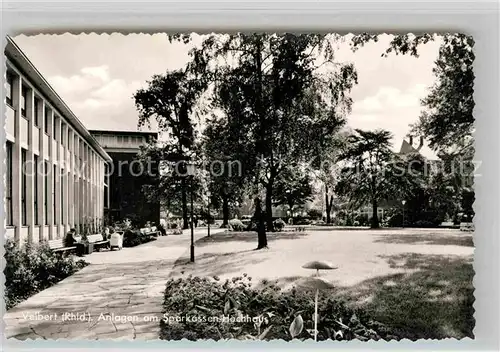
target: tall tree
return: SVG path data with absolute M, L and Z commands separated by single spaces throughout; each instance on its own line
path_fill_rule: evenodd
M 245 133 L 241 137 L 257 164 L 253 174 L 253 181 L 255 185 L 255 197 L 260 197 L 262 189 L 265 194 L 265 212 L 267 228 L 272 230 L 272 199 L 274 185 L 285 165 L 295 162 L 304 157 L 304 151 L 301 147 L 304 136 L 305 127 L 315 120 L 316 116 L 308 116 L 304 114 L 302 102 L 306 91 L 314 83 L 322 80 L 327 82 L 326 86 L 339 104 L 347 103 L 347 93 L 356 82 L 356 74 L 352 65 L 342 65 L 334 63 L 334 36 L 311 34 L 296 35 L 288 34 L 264 34 L 212 35 L 208 36 L 191 54 L 199 64 L 193 64 L 197 72 L 209 72 L 206 77 L 212 77 L 214 84 L 214 96 L 224 98 L 214 100 L 219 104 L 223 102 L 232 106 L 231 113 L 227 115 L 231 131 L 244 128 Z M 267 245 L 265 229 L 259 225 L 258 236 L 258 249 Z M 173 39 L 187 41 L 186 36 L 174 36 Z M 262 203 L 255 201 L 257 205 L 255 215 L 261 214 L 258 209 Z M 315 137 L 322 138 L 322 134 Z
M 227 227 L 230 215 L 230 205 L 236 202 L 241 202 L 243 194 L 245 177 L 245 171 L 248 167 L 245 157 L 245 151 L 238 148 L 242 145 L 238 143 L 238 134 L 229 130 L 227 120 L 220 118 L 214 117 L 209 120 L 203 133 L 202 143 L 203 153 L 206 163 L 205 168 L 207 169 L 209 177 L 208 187 L 212 196 L 211 200 L 215 208 L 222 208 L 223 218 L 223 227 Z
M 341 172 L 339 181 L 336 187 L 336 192 L 340 195 L 348 198 L 351 206 L 358 207 L 370 204 L 373 212 L 372 217 L 371 228 L 379 228 L 378 207 L 381 201 L 390 199 L 399 194 L 403 196 L 411 187 L 411 177 L 401 165 L 399 158 L 391 149 L 391 141 L 392 136 L 390 132 L 383 130 L 367 131 L 356 129 L 354 134 L 349 136 L 346 148 L 339 156 L 339 160 L 347 163 Z
M 156 151 L 150 151 L 150 154 L 160 158 L 167 163 L 174 165 L 174 171 L 184 170 L 186 161 L 191 159 L 195 148 L 195 131 L 192 116 L 199 98 L 206 88 L 206 81 L 186 70 L 171 71 L 163 75 L 154 75 L 151 81 L 147 81 L 147 88 L 140 89 L 134 94 L 135 104 L 139 114 L 139 127 L 150 124 L 152 119 L 156 121 L 160 130 L 167 138 L 167 142 Z M 162 184 L 175 185 L 166 192 L 179 191 L 182 205 L 183 227 L 188 229 L 188 182 L 184 171 L 175 175 L 169 174 Z
M 303 206 L 308 201 L 312 199 L 313 193 L 313 189 L 311 183 L 312 181 L 308 173 L 303 172 L 296 166 L 294 167 L 288 167 L 280 176 L 276 183 L 274 190 L 274 195 L 273 197 L 275 205 L 286 205 L 290 212 L 290 214 L 293 218 L 296 206 Z
M 473 50 L 474 41 L 471 36 L 460 33 L 449 33 L 442 35 L 435 34 L 411 35 L 396 35 L 390 43 L 383 56 L 387 56 L 391 53 L 412 55 L 418 57 L 418 51 L 420 46 L 430 41 L 439 40 L 441 43 L 438 56 L 433 69 L 436 80 L 429 93 L 421 102 L 424 109 L 419 120 L 413 127 L 411 133 L 419 133 L 425 136 L 429 141 L 429 146 L 436 151 L 448 170 L 453 172 L 443 174 L 447 183 L 454 188 L 454 192 L 461 195 L 457 201 L 468 215 L 473 215 L 472 202 L 474 201 L 473 178 L 474 165 L 473 161 L 474 151 L 474 119 L 473 112 L 474 106 L 473 91 L 474 81 L 473 64 L 475 57 Z M 378 35 L 361 34 L 353 37 L 352 46 L 354 50 L 368 42 L 378 40 Z M 449 211 L 454 211 L 452 206 Z

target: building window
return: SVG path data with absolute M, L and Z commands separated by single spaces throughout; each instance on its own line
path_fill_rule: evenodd
M 34 174 L 33 172 L 34 180 L 34 190 L 33 194 L 34 204 L 34 223 L 35 225 L 39 225 L 39 219 L 38 198 L 38 185 L 39 169 L 38 165 L 39 161 L 39 159 L 38 155 L 34 155 L 34 170 L 33 168 Z
M 13 79 L 14 77 L 12 73 L 8 72 L 7 71 L 6 78 L 7 89 L 6 96 L 6 103 L 10 106 L 12 106 L 13 92 Z
M 64 135 L 65 127 L 64 123 L 61 122 L 60 131 L 60 141 L 61 145 L 65 145 L 65 140 Z
M 108 191 L 108 186 L 106 186 L 108 185 L 104 186 L 104 198 L 103 196 L 104 205 L 103 205 L 105 209 L 109 208 Z
M 27 226 L 27 198 L 26 200 L 27 192 L 27 173 L 26 166 L 27 156 L 27 152 L 24 148 L 21 151 L 21 165 L 22 169 L 21 182 L 21 222 L 23 226 Z
M 13 219 L 12 196 L 12 158 L 13 146 L 11 142 L 7 142 L 6 145 L 6 203 L 6 208 L 7 212 L 6 217 L 6 222 L 7 226 L 13 226 Z
M 45 225 L 49 225 L 48 214 L 48 197 L 49 173 L 49 169 L 48 162 L 44 160 L 44 211 Z
M 64 211 L 66 205 L 67 207 L 67 204 L 64 204 L 64 188 L 65 190 L 64 183 L 64 170 L 61 170 L 60 181 L 60 202 L 61 224 L 64 224 Z
M 49 119 L 50 111 L 48 107 L 45 107 L 44 112 L 45 112 L 44 125 L 44 130 L 46 134 L 49 134 Z
M 39 127 L 39 107 L 41 102 L 39 98 L 35 97 L 34 100 L 34 125 L 37 127 Z
M 54 115 L 53 114 L 53 118 L 52 125 L 53 125 L 52 132 L 52 138 L 55 139 L 56 139 L 57 135 L 56 130 L 57 130 L 56 126 L 58 121 L 58 118 Z
M 24 117 L 26 117 L 27 105 L 27 101 L 28 89 L 26 86 L 22 86 L 21 103 L 21 115 Z
M 52 176 L 53 183 L 52 194 L 53 212 L 53 224 L 55 225 L 57 224 L 56 209 L 55 193 L 56 193 L 57 176 L 56 165 L 53 165 L 53 178 Z

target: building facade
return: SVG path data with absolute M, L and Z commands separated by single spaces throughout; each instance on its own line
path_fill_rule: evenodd
M 139 162 L 136 158 L 141 146 L 158 140 L 158 134 L 153 132 L 127 131 L 113 131 L 91 130 L 91 133 L 113 160 L 110 175 L 110 203 L 109 209 L 106 209 L 106 218 L 108 222 L 112 223 L 129 219 L 138 226 L 142 226 L 147 222 L 160 223 L 160 203 L 156 201 L 152 201 L 147 198 L 143 190 L 143 186 L 149 184 L 154 184 L 154 178 L 158 177 L 156 165 L 151 163 L 149 166 Z
M 33 243 L 45 240 L 63 238 L 70 228 L 80 229 L 85 225 L 98 225 L 102 222 L 109 198 L 109 190 L 106 169 L 112 159 L 93 137 L 13 41 L 8 37 L 5 50 L 6 64 L 6 151 L 5 216 L 7 237 L 13 239 L 18 243 L 28 242 Z

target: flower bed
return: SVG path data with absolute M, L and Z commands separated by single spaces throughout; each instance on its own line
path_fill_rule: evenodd
M 52 252 L 45 242 L 38 244 L 26 244 L 20 247 L 10 240 L 7 240 L 4 246 L 5 250 L 5 300 L 7 310 L 20 302 L 66 278 L 87 265 L 89 264 L 82 260 L 75 260 L 72 255 L 63 255 Z
M 179 340 L 185 338 L 190 340 L 207 339 L 254 339 L 268 340 L 277 339 L 292 340 L 292 333 L 296 339 L 304 340 L 313 338 L 314 297 L 310 292 L 297 290 L 283 291 L 275 285 L 268 285 L 260 289 L 252 288 L 251 278 L 244 275 L 221 283 L 217 277 L 211 278 L 189 277 L 169 280 L 166 285 L 164 300 L 164 318 L 160 324 L 161 329 L 160 338 L 167 340 Z M 318 340 L 336 339 L 341 340 L 397 339 L 387 327 L 373 320 L 361 310 L 348 308 L 345 304 L 326 295 L 320 295 L 319 307 Z

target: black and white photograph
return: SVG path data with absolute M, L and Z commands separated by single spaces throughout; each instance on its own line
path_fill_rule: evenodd
M 375 341 L 474 338 L 474 280 L 475 182 L 481 175 L 481 162 L 475 157 L 474 80 L 474 37 L 460 32 L 391 34 L 374 32 L 342 33 L 287 32 L 54 34 L 6 36 L 4 81 L 5 127 L 4 163 L 5 337 L 20 340 L 82 340 L 239 341 Z

